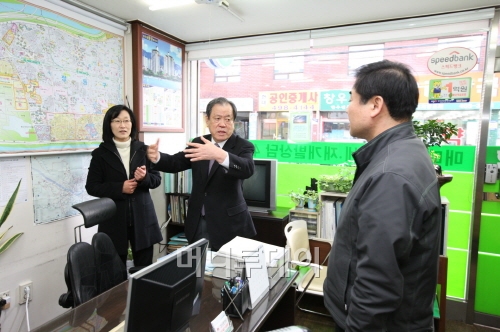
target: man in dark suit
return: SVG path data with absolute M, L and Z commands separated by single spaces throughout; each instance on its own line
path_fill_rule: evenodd
M 225 98 L 219 97 L 209 102 L 206 109 L 205 120 L 211 134 L 198 137 L 188 144 L 186 149 L 173 155 L 158 152 L 159 141 L 149 146 L 147 151 L 148 157 L 154 164 L 154 169 L 165 172 L 174 173 L 188 169 L 192 169 L 192 181 L 193 185 L 185 225 L 185 234 L 190 244 L 204 237 L 209 240 L 211 249 L 215 251 L 219 250 L 221 246 L 238 236 L 250 238 L 256 235 L 254 225 L 243 196 L 242 188 L 243 180 L 249 178 L 254 172 L 253 154 L 255 149 L 252 143 L 234 134 L 234 122 L 237 112 L 235 104 Z

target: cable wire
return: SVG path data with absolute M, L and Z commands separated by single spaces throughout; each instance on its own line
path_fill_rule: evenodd
M 30 297 L 30 289 L 29 287 L 25 287 L 26 303 L 26 312 L 27 330 L 28 332 L 30 331 L 29 314 L 28 305 Z

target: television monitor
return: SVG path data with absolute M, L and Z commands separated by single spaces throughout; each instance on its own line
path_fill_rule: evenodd
M 276 188 L 277 178 L 277 160 L 273 159 L 254 159 L 255 168 L 254 173 L 250 178 L 244 180 L 243 185 L 243 195 L 250 211 L 263 212 L 267 213 L 267 212 L 276 210 L 276 204 L 277 192 Z
M 131 275 L 129 283 L 126 312 L 125 331 L 133 332 L 150 331 L 183 331 L 188 327 L 190 318 L 198 312 L 199 305 L 203 288 L 206 253 L 208 242 L 205 238 L 194 243 L 172 252 L 156 262 Z

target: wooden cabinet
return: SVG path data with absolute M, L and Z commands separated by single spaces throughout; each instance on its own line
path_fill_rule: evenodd
M 252 219 L 257 232 L 257 235 L 253 238 L 258 241 L 259 241 L 273 245 L 284 247 L 286 243 L 286 238 L 284 234 L 284 229 L 289 220 L 288 209 L 284 208 L 277 208 L 276 210 L 269 213 L 251 212 Z

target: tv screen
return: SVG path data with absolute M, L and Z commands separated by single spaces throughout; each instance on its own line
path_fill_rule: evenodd
M 277 168 L 277 161 L 274 159 L 254 159 L 255 169 L 254 174 L 243 182 L 243 195 L 250 211 L 263 212 L 274 211 L 276 208 L 276 190 Z
M 130 276 L 130 282 L 128 290 L 125 331 L 149 331 L 183 331 L 188 327 L 190 318 L 197 313 L 196 308 L 199 308 L 203 286 L 206 252 L 208 244 L 207 240 L 203 239 L 182 248 L 164 257 L 153 264 L 144 268 Z

